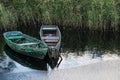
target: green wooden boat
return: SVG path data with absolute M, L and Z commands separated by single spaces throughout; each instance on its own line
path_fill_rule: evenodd
M 39 40 L 35 38 L 34 38 L 22 33 L 23 32 L 17 31 L 9 31 L 11 32 L 6 32 L 3 34 L 5 41 L 10 48 L 17 52 L 25 55 L 30 56 L 41 59 L 44 59 L 45 55 L 46 56 L 48 49 L 46 45 Z

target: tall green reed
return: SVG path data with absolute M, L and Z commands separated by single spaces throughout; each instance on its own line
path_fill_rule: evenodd
M 20 23 L 26 25 L 24 26 L 29 26 L 27 25 L 33 23 L 36 27 L 37 23 L 46 24 L 55 24 L 63 26 L 86 27 L 87 27 L 90 29 L 110 29 L 112 28 L 117 29 L 118 24 L 119 26 L 120 10 L 120 5 L 119 7 L 120 1 L 118 0 L 42 0 L 44 1 L 36 0 L 32 1 L 28 0 L 15 0 L 11 1 L 5 0 L 4 1 L 0 1 L 0 24 L 3 26 L 0 28 L 6 28 L 12 26 L 19 26 Z

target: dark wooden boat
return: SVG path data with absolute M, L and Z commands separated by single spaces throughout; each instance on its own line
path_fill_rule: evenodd
M 61 39 L 61 33 L 58 27 L 59 26 L 53 25 L 42 25 L 40 29 L 40 37 L 43 43 L 46 44 L 47 48 L 48 46 L 48 54 L 50 58 L 50 61 L 51 59 L 53 63 L 53 60 L 59 60 L 60 57 L 61 59 L 59 63 L 58 63 L 59 65 L 62 60 L 62 58 L 60 53 Z
M 35 58 L 21 54 L 18 53 L 13 50 L 7 45 L 5 45 L 4 48 L 4 50 L 8 57 L 20 64 L 26 67 L 28 67 L 34 69 L 43 70 L 47 71 L 47 64 L 45 60 L 46 59 L 41 59 Z
M 37 58 L 44 59 L 45 55 L 46 56 L 48 49 L 46 45 L 39 40 L 35 38 L 34 38 L 22 33 L 23 32 L 17 31 L 9 31 L 11 32 L 6 32 L 3 34 L 5 41 L 10 48 L 17 52 L 25 55 L 30 56 Z

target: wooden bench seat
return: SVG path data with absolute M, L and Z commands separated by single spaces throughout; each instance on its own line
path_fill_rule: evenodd
M 10 36 L 12 37 L 8 37 L 8 39 L 19 39 L 24 37 L 22 36 Z
M 32 43 L 28 43 L 18 44 L 22 46 L 27 45 L 34 45 L 39 43 L 34 43 L 30 42 Z
M 49 39 L 54 40 L 59 40 L 59 37 L 43 37 L 40 39 L 45 40 L 46 39 L 51 40 Z
M 46 39 L 45 42 L 57 42 L 60 41 L 56 39 L 50 40 L 52 39 Z

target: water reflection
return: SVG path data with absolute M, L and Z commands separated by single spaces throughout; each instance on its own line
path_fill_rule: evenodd
M 3 52 L 5 43 L 3 38 L 1 33 L 0 35 L 0 53 L 2 53 Z
M 61 29 L 61 26 L 60 28 L 62 35 L 62 43 L 61 45 L 63 52 L 69 51 L 70 52 L 78 52 L 82 51 L 83 52 L 87 50 L 91 50 L 91 51 L 95 48 L 100 51 L 102 51 L 102 54 L 105 54 L 106 51 L 111 51 L 113 52 L 117 50 L 119 53 L 120 51 L 120 33 L 118 32 L 107 31 L 103 32 L 99 31 L 91 31 L 77 30 L 75 29 L 69 30 L 69 28 L 67 29 Z M 39 27 L 29 27 L 25 29 L 20 27 L 18 27 L 17 30 L 21 31 L 26 34 L 37 38 L 40 39 L 39 34 Z M 0 45 L 0 51 L 3 51 L 3 47 L 5 43 L 3 39 L 2 38 L 1 36 L 0 38 L 1 39 L 0 43 L 1 47 Z M 118 52 L 117 54 L 119 54 Z
M 61 30 L 62 32 L 62 51 L 64 60 L 60 66 L 64 66 L 69 64 L 69 66 L 72 65 L 74 65 L 74 62 L 76 62 L 75 64 L 79 65 L 79 63 L 89 61 L 87 62 L 97 59 L 95 58 L 104 59 L 105 56 L 103 55 L 109 54 L 113 54 L 120 55 L 120 33 L 118 32 L 113 32 L 109 31 L 103 32 L 97 31 L 99 32 L 91 31 L 86 31 L 70 30 Z M 9 55 L 11 59 L 14 55 L 15 60 L 16 61 L 21 64 L 25 66 L 27 66 L 35 68 L 39 68 L 40 66 L 39 64 L 38 66 L 39 60 L 36 60 L 36 64 L 34 61 L 36 59 L 30 59 L 23 56 L 22 55 L 23 60 L 24 61 L 20 60 L 21 57 L 17 56 L 19 59 L 16 59 L 16 55 L 17 54 L 12 55 L 14 54 L 9 53 L 6 55 Z M 35 28 L 29 27 L 31 28 L 26 29 L 26 30 L 23 28 L 19 28 L 16 30 L 19 30 L 26 34 L 30 35 L 39 39 L 39 27 Z M 3 47 L 5 43 L 1 36 L 0 38 L 0 52 L 1 52 L 0 56 L 1 56 L 0 58 L 4 58 L 2 52 L 4 52 Z M 50 59 L 47 59 L 48 64 L 52 64 L 51 66 L 49 67 L 56 67 L 53 64 L 57 64 L 55 63 L 57 62 L 51 63 Z M 30 62 L 27 62 L 28 61 Z M 32 64 L 34 65 L 31 65 Z
M 97 32 L 91 31 L 87 32 L 83 31 L 71 30 L 72 31 L 66 30 L 64 32 L 63 30 L 62 37 L 62 45 L 63 51 L 76 52 L 81 52 L 81 51 L 83 52 L 87 50 L 92 51 L 96 51 L 93 49 L 97 49 L 95 50 L 102 52 L 100 53 L 105 54 L 106 51 L 110 51 L 114 53 L 114 52 L 118 54 L 120 54 L 117 52 L 120 52 L 120 33 L 118 32 L 112 32 L 108 31 L 104 32 Z
M 15 65 L 13 61 L 8 57 L 4 54 L 2 54 L 0 58 L 0 73 L 3 73 L 13 71 L 16 66 Z M 4 53 L 4 52 L 3 51 L 3 53 Z
M 20 64 L 27 67 L 34 69 L 45 70 L 47 70 L 47 65 L 45 61 L 43 60 L 38 59 L 31 57 L 26 56 L 15 52 L 6 45 L 5 44 L 4 50 L 8 57 Z

